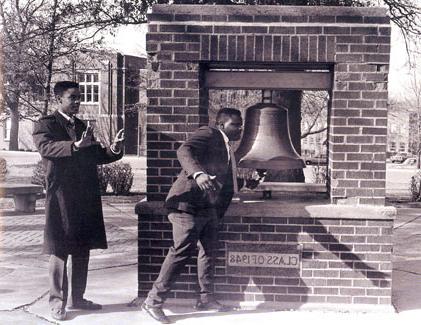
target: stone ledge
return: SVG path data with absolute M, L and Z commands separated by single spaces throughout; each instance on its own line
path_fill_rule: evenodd
M 251 6 L 233 5 L 152 5 L 152 14 L 167 14 L 171 15 L 175 14 L 198 15 L 245 15 L 250 16 L 259 15 L 267 15 L 272 16 L 276 15 L 283 16 L 360 16 L 385 17 L 387 16 L 387 8 L 373 7 L 352 7 L 330 6 L 294 6 L 262 5 Z
M 342 219 L 387 220 L 394 220 L 396 216 L 396 208 L 387 206 L 363 205 L 340 205 L 330 204 L 329 200 L 317 197 L 309 198 L 292 197 L 283 199 L 263 200 L 254 198 L 249 195 L 241 194 L 240 199 L 234 199 L 225 216 L 236 216 L 245 217 L 249 216 L 266 217 L 302 217 L 320 219 Z M 140 216 L 145 215 L 166 215 L 167 211 L 162 201 L 153 201 L 149 202 L 145 201 L 137 203 L 134 212 Z

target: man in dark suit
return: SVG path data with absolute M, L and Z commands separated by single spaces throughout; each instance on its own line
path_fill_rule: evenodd
M 92 310 L 101 309 L 101 305 L 92 302 L 83 297 L 86 288 L 89 256 L 90 249 L 103 249 L 107 248 L 97 169 L 97 164 L 106 164 L 122 158 L 122 142 L 124 138 L 123 130 L 119 130 L 111 147 L 104 147 L 94 139 L 92 128 L 74 116 L 79 112 L 81 97 L 78 83 L 67 81 L 57 82 L 54 88 L 54 92 L 58 103 L 58 109 L 52 114 L 41 118 L 34 126 L 33 138 L 46 168 L 46 199 L 45 203 L 46 221 L 43 252 L 50 255 L 49 268 L 50 293 L 49 300 L 52 318 L 63 321 L 66 317 L 65 307 L 69 296 L 71 307 L 77 309 Z M 67 259 L 71 254 L 71 265 L 69 269 L 70 287 L 67 278 Z
M 161 268 L 160 273 L 141 308 L 154 318 L 162 323 L 170 323 L 169 319 L 162 310 L 162 305 L 168 292 L 175 279 L 197 246 L 199 250 L 197 260 L 200 295 L 195 307 L 199 310 L 207 310 L 226 311 L 228 307 L 220 304 L 213 296 L 213 253 L 216 247 L 216 240 L 219 219 L 223 216 L 231 201 L 236 183 L 236 175 L 232 173 L 235 168 L 235 160 L 229 142 L 239 140 L 241 135 L 242 125 L 241 111 L 231 108 L 223 108 L 218 113 L 216 119 L 216 127 L 201 127 L 178 149 L 177 156 L 182 167 L 182 171 L 169 191 L 165 204 L 169 211 L 168 219 L 172 223 L 174 245 L 170 248 Z

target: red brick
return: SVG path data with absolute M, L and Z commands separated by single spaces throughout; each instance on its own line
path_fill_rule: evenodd
M 372 92 L 362 92 L 362 97 L 365 99 L 382 99 L 387 100 L 388 98 L 388 92 L 386 91 L 381 92 L 381 91 L 374 91 Z
M 238 38 L 237 39 L 236 46 L 237 44 L 236 51 L 236 60 L 240 60 L 241 61 L 245 59 L 244 56 L 245 51 L 244 47 L 245 43 L 245 37 L 241 35 L 240 35 L 236 37 Z
M 352 72 L 375 72 L 376 70 L 376 66 L 364 63 L 362 64 L 350 64 L 349 67 L 349 71 Z
M 227 36 L 225 35 L 219 35 L 218 48 L 218 60 L 222 61 L 226 61 L 228 58 L 228 49 Z
M 365 161 L 370 160 L 374 157 L 373 156 L 372 154 L 356 153 L 354 154 L 347 154 L 347 160 L 354 161 Z
M 273 41 L 272 40 L 272 36 L 264 36 L 263 41 L 264 41 L 263 46 L 264 53 L 263 58 L 264 61 L 272 61 L 272 57 L 273 53 L 272 46 Z
M 348 125 L 353 126 L 373 126 L 374 123 L 373 119 L 363 118 L 348 118 Z
M 326 36 L 318 36 L 318 61 L 321 62 L 326 62 L 327 60 L 326 54 L 327 52 L 326 48 L 327 40 Z
M 383 44 L 389 44 L 391 43 L 391 39 L 390 36 L 366 36 L 364 37 L 365 43 Z
M 377 35 L 378 33 L 378 28 L 376 27 L 352 27 L 351 29 L 351 33 L 353 34 L 370 35 Z
M 166 41 L 168 42 L 172 40 L 172 36 L 171 34 L 155 33 L 147 33 L 146 35 L 146 39 L 147 43 L 151 41 L 157 41 L 162 42 Z
M 292 36 L 291 39 L 290 56 L 290 60 L 295 62 L 299 60 L 299 37 L 297 36 Z
M 160 32 L 173 32 L 184 33 L 186 30 L 186 25 L 180 25 L 167 24 L 163 24 L 159 25 Z
M 255 36 L 255 60 L 258 61 L 263 61 L 263 36 Z
M 254 59 L 254 56 L 255 38 L 252 36 L 247 36 L 246 39 L 246 60 L 251 61 L 255 60 Z
M 309 22 L 317 22 L 330 23 L 334 23 L 335 21 L 335 17 L 333 16 L 328 16 L 317 15 L 313 16 L 309 16 Z
M 335 152 L 359 152 L 359 146 L 357 145 L 346 144 L 344 145 L 335 144 L 332 146 L 332 150 Z
M 387 54 L 365 54 L 364 56 L 364 60 L 365 62 L 384 63 L 388 63 L 390 59 L 390 56 Z
M 186 82 L 181 80 L 161 80 L 160 83 L 161 88 L 186 88 Z
M 365 144 L 370 143 L 371 145 L 374 141 L 374 138 L 370 136 L 347 136 L 346 139 L 346 143 L 351 144 Z
M 387 128 L 383 127 L 371 127 L 373 128 L 368 127 L 364 127 L 362 130 L 362 134 L 379 135 L 387 135 Z
M 358 134 L 359 132 L 359 128 L 357 127 L 347 127 L 343 126 L 345 127 L 333 127 L 332 130 L 333 132 L 331 133 L 337 135 L 340 134 Z
M 228 21 L 231 22 L 252 22 L 253 20 L 253 16 L 243 15 L 228 15 Z
M 303 23 L 308 21 L 308 16 L 281 16 L 281 22 L 286 22 L 299 23 Z
M 355 44 L 351 44 L 350 49 L 351 52 L 365 53 L 370 52 L 377 52 L 378 47 L 376 46 L 378 45 L 371 45 Z
M 231 61 L 235 61 L 236 59 L 236 50 L 237 46 L 236 41 L 236 37 L 235 35 L 231 35 L 229 36 L 228 37 L 228 60 Z
M 287 34 L 285 35 L 295 34 L 295 27 L 291 26 L 270 26 L 269 29 L 269 34 Z
M 323 31 L 325 35 L 326 34 L 338 34 L 336 35 L 350 34 L 350 30 L 351 31 L 350 27 L 346 27 L 330 26 L 325 26 Z
M 268 27 L 266 26 L 242 26 L 242 33 L 251 34 L 267 34 L 268 32 Z
M 348 107 L 351 108 L 373 108 L 374 106 L 374 102 L 369 100 L 349 100 L 348 103 Z
M 349 82 L 349 90 L 374 90 L 375 87 L 373 83 L 361 82 Z
M 385 168 L 385 163 L 377 163 L 371 162 L 367 162 L 365 163 L 361 163 L 361 169 L 366 170 L 384 170 Z
M 255 15 L 254 17 L 254 21 L 257 22 L 279 22 L 280 20 L 280 16 L 272 15 Z
M 337 54 L 336 57 L 336 62 L 362 62 L 363 58 L 363 55 L 361 54 Z
M 200 58 L 200 54 L 197 52 L 178 52 L 174 53 L 174 59 L 177 61 L 198 61 Z
M 299 34 L 306 34 L 304 35 L 314 34 L 318 35 L 322 33 L 322 27 L 318 26 L 307 26 L 301 27 L 297 26 L 296 29 L 296 33 Z
M 365 117 L 387 117 L 387 110 L 366 110 L 362 111 L 362 116 Z
M 346 173 L 346 177 L 350 179 L 373 179 L 373 173 L 370 171 L 347 171 Z

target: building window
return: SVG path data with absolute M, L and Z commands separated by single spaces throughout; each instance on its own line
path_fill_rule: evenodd
M 78 75 L 78 80 L 80 88 L 81 94 L 81 103 L 86 104 L 99 104 L 99 86 L 100 88 L 99 73 L 97 72 L 79 72 Z
M 392 152 L 396 152 L 396 142 L 390 142 L 390 151 Z
M 3 121 L 3 137 L 5 141 L 10 141 L 11 122 L 11 121 L 10 117 L 9 119 L 8 117 L 7 119 Z
M 404 142 L 400 142 L 399 147 L 399 151 L 401 152 L 405 152 L 406 150 L 406 144 Z

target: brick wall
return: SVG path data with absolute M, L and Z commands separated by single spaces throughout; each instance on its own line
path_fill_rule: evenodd
M 329 157 L 330 193 L 332 203 L 383 204 L 385 193 L 385 162 L 387 123 L 387 79 L 390 45 L 390 32 L 389 19 L 384 8 L 244 6 L 155 5 L 149 17 L 149 31 L 147 35 L 147 50 L 152 57 L 159 62 L 158 78 L 148 90 L 147 124 L 148 158 L 147 184 L 148 200 L 162 200 L 180 169 L 174 153 L 182 141 L 200 125 L 207 124 L 207 113 L 206 90 L 200 88 L 206 63 L 213 62 L 228 67 L 240 63 L 256 64 L 315 63 L 331 69 L 334 81 L 329 118 Z
M 348 206 L 330 205 L 307 206 L 302 203 L 286 202 L 272 202 L 269 208 L 251 204 L 233 203 L 227 213 L 219 236 L 220 240 L 216 263 L 215 288 L 218 299 L 237 301 L 261 301 L 277 303 L 288 302 L 300 304 L 312 303 L 366 304 L 391 305 L 391 277 L 392 267 L 391 258 L 392 244 L 393 208 L 366 208 L 355 209 Z M 167 221 L 166 211 L 153 201 L 137 205 L 139 217 L 139 280 L 138 294 L 142 297 L 146 296 L 159 271 L 168 249 L 172 244 L 171 224 Z M 301 267 L 297 269 L 285 269 L 278 275 L 271 274 L 267 268 L 256 276 L 229 272 L 226 259 L 227 249 L 230 243 L 258 245 L 299 245 L 302 249 Z M 192 258 L 182 272 L 169 296 L 171 298 L 194 298 L 197 287 L 196 259 Z M 313 202 L 313 204 L 325 204 L 328 202 Z

